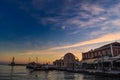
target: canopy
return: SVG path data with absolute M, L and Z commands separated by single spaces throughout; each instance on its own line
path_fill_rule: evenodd
M 96 59 L 90 59 L 86 60 L 83 60 L 82 63 L 92 64 L 98 60 Z

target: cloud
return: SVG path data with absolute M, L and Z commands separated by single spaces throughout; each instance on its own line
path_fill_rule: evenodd
M 43 62 L 42 63 L 47 61 L 52 62 L 57 59 L 58 59 L 64 55 L 66 53 L 64 52 L 58 52 L 47 50 L 28 50 L 21 53 L 17 53 L 21 56 L 25 56 L 35 58 L 33 57 L 38 57 L 39 58 L 39 62 Z M 58 55 L 59 55 L 59 56 L 58 57 Z M 35 60 L 34 59 L 34 61 L 35 61 Z
M 90 23 L 87 23 L 89 21 L 84 21 L 81 19 L 88 19 L 93 17 L 93 15 L 97 15 L 103 12 L 105 10 L 102 7 L 97 4 L 93 5 L 88 2 L 89 3 L 83 3 L 83 1 L 66 0 L 65 1 L 63 0 L 59 1 L 53 0 L 49 0 L 45 1 L 41 0 L 32 0 L 31 4 L 28 5 L 28 2 L 25 6 L 25 2 L 23 5 L 26 10 L 27 7 L 27 11 L 30 10 L 35 9 L 34 10 L 34 13 L 31 13 L 31 11 L 30 11 L 31 15 L 38 15 L 36 16 L 32 16 L 35 18 L 42 24 L 49 24 L 49 23 L 54 25 L 54 27 L 58 26 L 61 27 L 62 30 L 64 25 L 65 26 L 68 28 L 71 28 L 73 26 L 77 28 L 81 26 L 87 26 L 87 25 L 84 25 L 85 23 L 89 25 L 88 26 L 89 26 Z M 45 16 L 41 16 L 42 11 L 45 15 L 47 15 Z M 55 5 L 57 6 L 53 8 L 53 7 L 49 5 Z M 48 15 L 50 14 L 53 16 L 47 16 Z M 30 8 L 32 9 L 28 9 L 28 7 Z M 54 4 L 55 3 L 57 4 Z M 60 5 L 61 4 L 63 5 Z M 92 14 L 89 14 L 90 13 Z
M 81 34 L 82 32 L 81 30 L 89 31 L 84 33 L 85 35 L 86 33 L 86 37 L 90 38 L 94 38 L 96 40 L 101 39 L 101 35 L 103 37 L 105 37 L 105 35 L 111 34 L 110 36 L 112 35 L 111 33 L 115 34 L 116 33 L 114 32 L 119 33 L 120 27 L 119 28 L 120 23 L 119 16 L 120 18 L 119 12 L 120 14 L 120 3 L 117 1 L 116 0 L 117 4 L 111 4 L 112 1 L 108 0 L 104 1 L 94 1 L 94 3 L 91 3 L 92 0 L 88 1 L 81 1 L 83 0 L 76 2 L 78 1 L 70 0 L 63 1 L 64 4 L 61 6 L 59 4 L 60 9 L 58 11 L 56 15 L 51 17 L 51 16 L 40 18 L 42 17 L 38 17 L 40 22 L 42 22 L 44 24 L 49 24 L 49 23 L 53 25 L 52 27 L 61 27 L 62 30 L 68 29 L 70 30 L 69 33 L 71 35 L 77 35 L 78 33 Z M 67 48 L 79 46 L 80 45 L 75 44 L 71 46 L 56 47 L 59 48 Z M 48 11 L 47 11 L 48 13 L 50 12 Z M 44 3 L 46 3 L 45 1 Z M 38 2 L 37 4 L 39 4 Z M 40 8 L 40 5 L 39 6 Z M 54 11 L 53 12 L 54 14 Z M 83 46 L 83 43 L 82 44 Z
M 119 34 L 120 36 L 120 31 L 119 33 L 115 33 L 111 34 L 113 33 L 105 35 L 95 39 L 90 40 L 77 43 L 76 43 L 72 45 L 64 46 L 52 48 L 49 50 L 55 50 L 64 49 L 71 48 L 78 47 L 86 45 L 94 44 L 98 43 L 111 41 L 115 41 L 120 39 Z
M 116 3 L 114 6 L 110 7 L 106 12 L 108 13 L 106 14 L 108 17 L 112 17 L 115 18 L 113 17 L 118 18 L 120 17 L 119 12 L 120 14 L 120 2 Z
M 94 1 L 93 3 L 93 0 L 85 1 L 87 0 L 62 0 L 58 1 L 54 0 L 31 0 L 33 1 L 25 2 L 24 2 L 20 4 L 24 7 L 21 9 L 25 9 L 25 11 L 29 12 L 29 14 L 33 17 L 38 20 L 39 23 L 45 25 L 52 24 L 52 27 L 60 27 L 62 30 L 76 28 L 75 32 L 74 30 L 74 35 L 76 32 L 76 34 L 80 32 L 76 29 L 84 28 L 88 28 L 97 27 L 99 28 L 101 23 L 104 24 L 105 22 L 106 21 L 111 19 L 111 17 L 117 16 L 118 18 L 120 12 L 119 8 L 120 8 L 118 0 L 114 1 L 110 0 L 102 1 Z M 112 4 L 109 2 L 115 2 L 118 4 Z M 57 6 L 53 8 L 54 7 L 51 5 Z M 41 15 L 44 13 L 44 16 Z
M 84 33 L 85 34 L 87 34 L 86 37 L 91 38 L 98 38 L 105 35 L 117 32 L 119 33 L 120 27 L 119 29 L 120 22 L 119 24 L 120 19 L 119 21 L 120 14 L 119 16 L 120 10 L 120 4 L 118 0 L 116 0 L 116 4 L 111 2 L 113 1 L 111 0 L 102 1 L 98 1 L 88 0 L 90 1 L 82 0 L 63 0 L 59 1 L 53 0 L 33 0 L 28 2 L 26 5 L 24 1 L 24 7 L 27 7 L 28 10 L 32 10 L 29 13 L 36 19 L 37 19 L 40 24 L 48 24 L 46 25 L 52 24 L 51 28 L 52 27 L 61 27 L 58 29 L 60 29 L 64 30 L 69 29 L 69 34 L 74 35 L 83 33 L 81 30 L 89 31 Z M 51 4 L 57 5 L 56 6 L 55 10 Z M 60 5 L 53 4 L 55 3 L 59 4 Z M 45 13 L 44 14 L 44 15 L 41 14 Z M 113 2 L 115 2 L 114 0 Z M 24 9 L 23 7 L 22 9 Z
M 114 25 L 120 27 L 120 19 L 112 21 L 112 25 Z
M 89 12 L 93 15 L 98 15 L 105 11 L 103 7 L 102 9 L 101 5 L 100 7 L 99 4 L 96 4 L 92 5 L 88 3 L 87 4 L 83 4 L 82 7 L 82 9 Z
M 96 26 L 100 28 L 96 30 L 95 30 L 90 33 L 90 36 L 100 36 L 105 35 L 111 33 L 119 32 L 120 30 L 120 19 L 115 19 L 111 20 L 107 20 L 101 24 L 99 24 Z

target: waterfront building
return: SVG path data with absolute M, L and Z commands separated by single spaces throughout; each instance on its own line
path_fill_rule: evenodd
M 78 67 L 79 67 L 79 59 L 76 57 L 71 53 L 68 53 L 64 55 L 61 59 L 57 60 L 56 59 L 53 63 L 57 68 L 62 69 L 67 69 L 65 68 L 70 69 L 74 69 Z
M 101 47 L 97 48 L 93 50 L 93 49 L 87 52 L 82 53 L 82 66 L 83 68 L 96 69 L 116 69 L 116 67 L 120 67 L 119 65 L 117 65 L 119 61 L 118 61 L 120 58 L 119 54 L 120 56 L 120 43 L 118 42 L 114 42 L 109 44 L 108 44 Z
M 103 46 L 99 48 L 93 49 L 95 50 L 91 49 L 90 51 L 82 53 L 82 58 L 83 60 L 90 59 L 98 58 L 102 56 L 106 56 L 113 57 L 120 55 L 120 43 L 118 42 L 113 42 L 115 43 L 111 43 Z

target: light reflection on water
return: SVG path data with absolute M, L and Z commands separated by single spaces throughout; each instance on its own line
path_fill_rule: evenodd
M 35 77 L 37 75 L 36 79 L 37 78 L 39 80 L 83 80 L 83 75 L 79 75 L 74 73 L 70 73 L 62 71 L 37 71 L 30 74 L 31 77 Z
M 33 72 L 29 70 L 26 69 L 25 66 L 18 66 L 12 67 L 10 66 L 0 65 L 0 80 L 120 80 L 119 78 L 115 78 L 103 77 L 91 75 L 87 75 L 78 73 L 73 73 L 62 71 L 37 71 Z

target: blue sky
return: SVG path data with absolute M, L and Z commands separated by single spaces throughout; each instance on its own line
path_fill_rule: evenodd
M 5 59 L 12 56 L 23 57 L 24 55 L 27 56 L 35 56 L 46 57 L 43 59 L 48 60 L 53 60 L 63 55 L 67 52 L 72 52 L 76 55 L 81 58 L 81 52 L 87 51 L 87 50 L 101 46 L 101 45 L 115 41 L 119 41 L 120 39 L 119 34 L 120 36 L 120 0 L 0 0 L 0 47 L 1 61 L 6 61 Z

